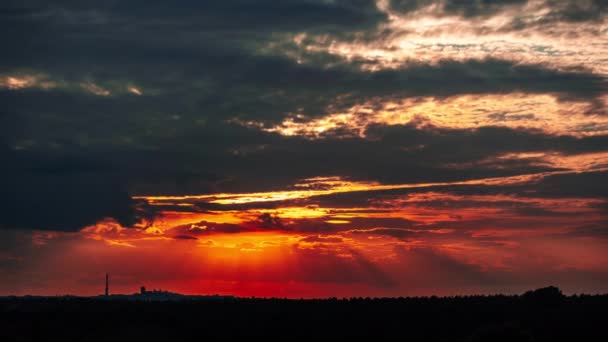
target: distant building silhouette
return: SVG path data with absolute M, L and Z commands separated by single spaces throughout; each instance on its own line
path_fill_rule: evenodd
M 109 296 L 109 277 L 107 273 L 106 272 L 105 287 L 105 296 Z
M 146 290 L 145 286 L 141 286 L 140 290 L 140 294 L 144 295 L 145 293 L 146 295 Z

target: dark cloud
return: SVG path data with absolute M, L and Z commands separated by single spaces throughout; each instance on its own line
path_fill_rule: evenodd
M 85 57 L 89 64 L 72 82 L 77 91 L 67 88 L 50 91 L 37 91 L 3 92 L 0 96 L 11 110 L 4 115 L 12 121 L 35 128 L 43 123 L 53 125 L 69 117 L 72 125 L 87 132 L 93 138 L 120 118 L 124 126 L 115 135 L 134 132 L 136 125 L 144 124 L 149 137 L 169 136 L 176 130 L 184 130 L 183 124 L 199 126 L 216 121 L 237 120 L 244 122 L 253 120 L 269 126 L 297 114 L 312 117 L 343 111 L 357 104 L 367 102 L 379 106 L 385 101 L 420 96 L 443 97 L 466 94 L 488 94 L 521 92 L 543 94 L 555 94 L 565 99 L 594 103 L 608 88 L 605 78 L 582 70 L 554 70 L 538 65 L 523 65 L 508 61 L 491 59 L 460 62 L 445 60 L 435 64 L 411 64 L 406 67 L 375 72 L 367 72 L 345 62 L 330 68 L 321 65 L 299 64 L 285 57 L 252 55 L 252 51 L 225 51 L 212 45 L 208 49 L 200 52 L 188 49 L 177 54 L 188 59 L 154 60 L 161 52 L 150 51 L 143 56 L 120 55 L 132 61 L 114 61 L 102 58 L 96 53 Z M 102 97 L 86 93 L 80 85 L 89 78 L 114 95 Z M 51 67 L 61 80 L 65 71 L 77 69 L 70 61 L 73 56 L 57 56 L 63 65 L 42 67 L 43 72 Z M 83 111 L 87 111 L 88 119 L 101 125 L 99 129 L 89 133 L 90 127 L 81 125 L 88 122 L 76 116 Z M 144 97 L 125 93 L 126 86 L 132 82 L 142 89 Z M 20 57 L 14 57 L 14 62 L 32 64 L 48 63 L 48 59 L 37 61 L 25 61 Z M 174 130 L 160 130 L 168 125 L 174 126 Z M 118 118 L 109 113 L 122 113 Z
M 326 237 L 319 235 L 309 235 L 309 236 L 302 238 L 299 240 L 300 242 L 317 243 L 338 243 L 343 242 L 343 239 L 339 237 Z
M 548 197 L 585 197 L 608 198 L 608 175 L 608 171 L 591 172 L 554 175 L 544 178 L 535 188 L 534 195 Z
M 390 0 L 390 9 L 405 14 L 433 6 L 437 7 L 436 16 L 450 16 L 455 15 L 470 19 L 495 15 L 503 12 L 515 10 L 521 12 L 527 4 L 532 3 L 528 0 L 479 0 L 475 1 L 467 0 Z M 532 21 L 524 21 L 530 17 L 526 14 L 519 17 L 515 16 L 510 29 L 520 29 L 526 27 L 553 24 L 562 22 L 569 23 L 596 22 L 605 18 L 608 7 L 607 3 L 603 0 L 546 0 L 541 2 L 536 2 L 537 6 L 545 10 Z M 513 15 L 513 11 L 508 14 Z
M 182 240 L 198 240 L 198 238 L 190 235 L 177 235 L 172 237 L 175 239 Z
M 446 0 L 444 3 L 444 9 L 447 13 L 454 14 L 459 14 L 465 17 L 485 16 L 493 14 L 510 7 L 527 4 L 528 0 L 483 0 L 479 1 L 459 0 Z
M 345 28 L 355 28 L 377 23 L 386 17 L 377 8 L 373 0 L 338 0 L 334 1 L 312 0 L 289 0 L 278 2 L 270 0 L 210 0 L 202 2 L 193 0 L 180 0 L 169 4 L 162 1 L 110 1 L 102 3 L 94 1 L 72 1 L 68 0 L 51 2 L 27 0 L 25 1 L 9 1 L 4 4 L 2 13 L 8 16 L 20 16 L 32 19 L 64 20 L 63 24 L 67 26 L 75 24 L 107 24 L 113 21 L 123 24 L 122 20 L 134 19 L 146 24 L 154 23 L 175 28 L 190 26 L 200 29 L 221 29 L 225 30 L 254 29 L 287 30 L 313 28 L 320 26 L 329 26 Z
M 487 16 L 495 14 L 510 7 L 525 5 L 529 0 L 481 0 L 477 1 L 465 0 L 391 0 L 390 5 L 392 9 L 402 13 L 412 12 L 432 5 L 440 6 L 442 13 L 448 15 L 460 15 L 464 17 L 472 17 Z
M 596 203 L 591 203 L 589 206 L 592 208 L 597 209 L 604 213 L 608 213 L 608 201 L 602 201 L 604 202 Z
M 56 9 L 45 9 L 42 14 L 13 18 L 19 11 L 8 11 L 9 23 L 5 25 L 6 41 L 15 46 L 0 57 L 0 61 L 8 71 L 46 73 L 53 80 L 69 84 L 63 90 L 83 92 L 82 83 L 92 82 L 111 92 L 113 99 L 65 94 L 30 94 L 38 100 L 32 102 L 23 95 L 4 100 L 22 106 L 28 104 L 22 111 L 38 106 L 54 116 L 95 108 L 95 114 L 114 112 L 126 113 L 125 121 L 137 122 L 141 115 L 163 115 L 166 119 L 178 114 L 182 119 L 213 120 L 241 119 L 275 123 L 294 113 L 317 116 L 344 109 L 370 99 L 378 101 L 413 96 L 441 96 L 514 92 L 553 93 L 569 98 L 591 100 L 606 90 L 606 79 L 583 70 L 553 70 L 540 65 L 522 65 L 516 62 L 492 59 L 459 62 L 447 60 L 432 64 L 410 62 L 402 68 L 373 72 L 361 71 L 363 61 L 343 59 L 321 53 L 307 64 L 284 56 L 291 51 L 282 50 L 280 33 L 282 28 L 264 16 L 272 16 L 289 23 L 310 20 L 310 25 L 320 30 L 323 22 L 337 23 L 350 17 L 323 8 L 369 12 L 376 8 L 372 1 L 345 2 L 310 1 L 264 2 L 234 1 L 189 3 L 183 8 L 174 5 L 156 4 L 137 7 L 137 3 L 119 4 L 89 8 L 93 2 L 86 6 L 88 15 L 99 19 L 84 23 L 65 24 L 66 8 L 77 6 L 73 4 L 55 5 Z M 238 15 L 234 9 L 256 7 L 256 11 L 242 10 L 243 15 L 255 18 L 273 27 L 271 31 L 235 26 L 227 32 L 219 23 L 240 24 L 248 21 L 224 19 L 220 13 Z M 146 95 L 139 98 L 127 93 L 127 83 L 136 83 Z M 217 21 L 201 19 L 191 7 L 200 7 Z M 298 6 L 317 8 L 318 16 L 308 16 L 306 11 L 298 12 Z M 298 15 L 299 20 L 269 8 L 273 6 Z M 162 18 L 147 25 L 150 10 Z M 67 101 L 74 104 L 69 108 L 52 109 Z M 175 19 L 170 15 L 176 11 L 182 15 Z M 354 18 L 351 23 L 366 22 Z M 49 6 L 40 3 L 33 8 Z M 125 6 L 132 11 L 121 12 Z M 52 20 L 59 15 L 61 20 Z
M 256 1 L 230 0 L 201 2 L 185 1 L 183 6 L 153 2 L 141 7 L 139 2 L 79 3 L 68 1 L 49 3 L 40 2 L 8 3 L 3 13 L 8 18 L 4 30 L 8 44 L 15 46 L 0 57 L 0 61 L 9 70 L 48 73 L 52 80 L 65 81 L 82 93 L 81 83 L 91 81 L 113 93 L 113 99 L 67 95 L 31 94 L 37 101 L 8 98 L 14 110 L 41 109 L 54 116 L 95 108 L 97 114 L 112 112 L 129 113 L 124 121 L 138 123 L 140 112 L 153 117 L 162 113 L 166 118 L 178 115 L 183 119 L 195 117 L 201 120 L 237 118 L 275 123 L 294 112 L 314 116 L 346 108 L 362 101 L 380 97 L 384 99 L 423 95 L 442 96 L 461 94 L 521 92 L 550 93 L 589 100 L 606 91 L 606 82 L 602 77 L 580 70 L 552 70 L 539 65 L 526 65 L 502 60 L 442 61 L 434 65 L 409 63 L 407 67 L 366 73 L 359 68 L 361 61 L 347 61 L 324 55 L 311 63 L 301 64 L 284 56 L 285 51 L 262 54 L 260 50 L 271 50 L 281 38 L 276 35 L 286 29 L 282 24 L 297 26 L 297 32 L 344 24 L 347 31 L 368 28 L 364 23 L 377 22 L 378 12 L 374 1 Z M 458 8 L 502 6 L 506 2 L 486 1 L 466 2 L 450 1 L 444 4 Z M 145 97 L 126 96 L 126 85 L 132 81 L 144 90 Z M 52 109 L 67 101 L 74 104 L 69 108 Z M 27 108 L 18 108 L 19 101 L 30 103 Z
M 608 239 L 608 220 L 602 219 L 592 223 L 576 226 L 572 228 L 567 232 L 563 234 L 569 237 L 573 237 L 577 238 L 579 237 Z
M 251 53 L 284 33 L 314 31 L 319 33 L 360 31 L 370 29 L 385 19 L 385 15 L 379 12 L 373 0 L 326 1 L 320 0 L 254 1 L 250 0 L 206 1 L 187 1 L 169 4 L 159 1 L 110 1 L 102 4 L 95 1 L 56 1 L 52 3 L 37 1 L 4 2 L 0 7 L 2 20 L 0 37 L 16 47 L 0 58 L 6 66 L 23 66 L 28 69 L 45 65 L 48 72 L 61 70 L 66 78 L 82 73 L 133 77 L 136 73 L 143 76 L 153 68 L 156 75 L 148 85 L 154 85 L 154 80 L 173 79 L 186 71 L 192 73 L 195 65 L 203 66 L 211 64 L 223 65 L 227 72 L 237 58 L 244 64 Z M 106 67 L 121 65 L 132 70 L 127 74 Z M 226 80 L 239 74 L 226 73 Z M 206 67 L 198 70 L 213 71 Z M 205 73 L 195 72 L 199 77 Z M 40 54 L 46 57 L 40 60 Z
M 145 220 L 151 220 L 153 216 L 144 203 L 139 203 L 131 198 L 120 178 L 114 173 L 111 167 L 91 160 L 71 159 L 55 159 L 50 156 L 36 156 L 12 153 L 8 151 L 2 151 L 0 158 L 4 166 L 0 183 L 4 192 L 0 199 L 0 228 L 9 229 L 23 229 L 75 231 L 106 218 L 112 218 L 125 227 L 131 227 Z
M 362 229 L 378 227 L 385 227 L 401 229 L 404 228 L 411 228 L 414 226 L 414 222 L 410 220 L 403 218 L 395 217 L 397 218 L 385 217 L 357 217 L 355 218 L 347 219 L 351 222 L 347 226 L 351 228 L 358 229 Z
M 404 0 L 389 0 L 390 8 L 393 10 L 400 11 L 398 12 L 405 13 L 412 12 L 431 5 L 435 2 L 432 0 L 410 0 L 412 1 Z
M 353 234 L 377 235 L 388 236 L 393 237 L 399 239 L 405 239 L 414 237 L 419 235 L 419 231 L 409 229 L 387 228 L 371 228 L 373 229 L 357 230 L 348 231 Z
M 109 216 L 130 227 L 142 219 L 142 204 L 132 200 L 129 194 L 182 194 L 286 189 L 300 179 L 324 175 L 336 175 L 356 180 L 373 180 L 385 183 L 452 181 L 555 170 L 541 160 L 503 160 L 495 157 L 512 152 L 554 151 L 569 154 L 604 151 L 608 145 L 606 136 L 579 138 L 549 135 L 538 131 L 489 127 L 472 130 L 440 128 L 416 123 L 395 126 L 375 125 L 366 129 L 366 139 L 333 130 L 316 142 L 300 137 L 287 137 L 234 123 L 256 121 L 267 128 L 289 117 L 303 121 L 367 102 L 379 108 L 384 101 L 419 96 L 444 97 L 463 94 L 487 94 L 519 92 L 556 95 L 564 99 L 593 102 L 607 90 L 606 78 L 582 69 L 556 69 L 497 59 L 455 61 L 445 60 L 432 64 L 412 62 L 399 68 L 374 72 L 362 70 L 363 61 L 342 59 L 321 54 L 306 64 L 286 57 L 280 47 L 287 34 L 306 32 L 333 35 L 369 31 L 385 19 L 373 1 L 258 1 L 232 0 L 224 1 L 183 1 L 179 5 L 154 2 L 33 1 L 8 1 L 0 5 L 0 35 L 8 48 L 0 57 L 4 73 L 40 74 L 57 85 L 52 89 L 0 90 L 0 135 L 7 148 L 6 167 L 0 174 L 10 196 L 3 196 L 3 226 L 73 230 Z M 444 9 L 466 16 L 483 15 L 520 2 L 479 1 L 472 3 L 445 1 Z M 195 210 L 272 208 L 288 202 L 226 206 L 197 202 Z M 322 222 L 299 222 L 303 230 L 322 231 L 335 229 Z M 590 186 L 570 190 L 601 197 L 602 186 Z M 82 86 L 91 83 L 109 91 L 109 96 L 97 96 Z M 261 219 L 257 226 L 284 229 L 285 222 Z M 128 92 L 129 85 L 137 86 L 144 95 L 138 96 Z M 494 119 L 530 119 L 526 116 L 498 116 Z M 538 189 L 539 193 L 565 192 L 548 187 Z M 352 195 L 336 195 L 331 199 L 336 203 Z M 498 191 L 477 186 L 477 191 Z M 43 210 L 39 215 L 27 215 L 34 210 Z M 408 2 L 419 7 L 425 1 Z
M 521 207 L 511 209 L 507 211 L 512 213 L 520 217 L 565 217 L 580 216 L 584 215 L 583 213 L 569 212 L 561 212 L 549 210 L 541 207 L 531 206 L 519 206 Z
M 561 174 L 548 175 L 537 181 L 515 184 L 495 185 L 443 186 L 426 188 L 426 191 L 439 191 L 459 195 L 472 195 L 476 194 L 493 195 L 503 194 L 523 197 L 546 198 L 590 198 L 603 199 L 608 198 L 608 187 L 605 185 L 608 178 L 608 171 L 590 171 L 588 172 L 577 172 Z
M 547 0 L 546 4 L 550 11 L 540 20 L 543 23 L 566 22 L 570 22 L 577 23 L 589 21 L 599 21 L 606 16 L 608 8 L 608 3 L 603 0 L 587 0 L 583 1 L 571 0 Z
M 399 126 L 372 126 L 366 133 L 369 138 L 353 138 L 347 139 L 331 138 L 315 141 L 294 137 L 282 137 L 274 134 L 236 135 L 222 135 L 204 130 L 211 135 L 178 137 L 173 143 L 175 153 L 149 153 L 135 149 L 129 153 L 122 151 L 111 155 L 113 159 L 123 160 L 136 159 L 135 169 L 125 170 L 140 193 L 163 193 L 163 191 L 193 193 L 212 191 L 233 192 L 286 189 L 301 179 L 323 175 L 340 175 L 346 178 L 373 180 L 388 183 L 441 182 L 514 175 L 557 170 L 541 158 L 501 159 L 495 157 L 511 153 L 558 151 L 566 155 L 604 151 L 608 141 L 604 136 L 580 138 L 548 135 L 541 132 L 492 127 L 486 127 L 474 130 L 462 129 L 419 128 L 413 125 Z M 337 207 L 368 204 L 369 198 L 363 193 L 335 194 L 329 197 L 266 203 L 253 203 L 221 206 L 193 200 L 193 204 L 204 210 L 277 208 L 283 205 L 327 204 Z M 265 147 L 249 154 L 232 155 L 230 149 L 257 142 L 263 143 Z M 481 193 L 493 193 L 494 187 L 450 187 L 455 191 L 464 191 L 468 188 Z M 601 192 L 602 186 L 590 188 L 590 194 Z M 216 180 L 208 179 L 208 174 L 224 175 Z M 559 191 L 546 186 L 540 192 Z M 185 167 L 192 170 L 192 175 L 184 174 Z M 409 148 L 420 145 L 425 147 L 418 149 Z
M 423 190 L 426 191 L 436 191 L 465 196 L 470 195 L 511 195 L 521 197 L 546 198 L 594 198 L 601 199 L 608 198 L 608 188 L 605 184 L 608 177 L 608 171 L 592 171 L 590 172 L 571 173 L 548 175 L 539 180 L 517 184 L 493 185 L 459 185 L 430 187 Z M 406 191 L 419 192 L 415 189 Z
M 273 215 L 269 213 L 262 213 L 254 223 L 260 227 L 260 228 L 269 229 L 285 229 L 285 227 L 281 219 L 281 218 L 276 215 Z
M 232 13 L 234 8 L 253 6 L 245 1 L 203 4 L 187 2 L 184 8 L 155 3 L 138 12 L 138 7 L 116 2 L 106 4 L 65 2 L 51 6 L 42 2 L 10 3 L 1 14 L 9 18 L 6 32 L 24 31 L 26 38 L 17 40 L 14 34 L 7 34 L 7 44 L 15 46 L 0 57 L 7 69 L 48 73 L 50 79 L 65 85 L 51 90 L 32 89 L 16 91 L 1 90 L 0 132 L 10 148 L 101 160 L 111 166 L 129 193 L 172 194 L 285 188 L 298 179 L 322 175 L 334 175 L 387 182 L 411 182 L 433 180 L 451 180 L 542 171 L 551 167 L 503 161 L 457 169 L 447 164 L 469 163 L 505 152 L 551 150 L 569 152 L 603 150 L 605 137 L 579 139 L 568 137 L 554 137 L 535 132 L 493 128 L 470 130 L 421 129 L 415 125 L 370 127 L 366 133 L 371 139 L 343 138 L 345 132 L 329 132 L 323 141 L 312 142 L 300 137 L 284 137 L 226 122 L 231 120 L 256 121 L 267 127 L 299 113 L 309 118 L 339 111 L 369 100 L 379 106 L 384 101 L 403 97 L 522 92 L 557 94 L 565 98 L 592 101 L 606 91 L 606 79 L 583 70 L 553 70 L 540 65 L 525 65 L 502 60 L 441 61 L 437 64 L 411 63 L 406 67 L 375 72 L 362 71 L 356 61 L 350 64 L 343 60 L 329 67 L 322 59 L 310 64 L 299 64 L 280 53 L 260 54 L 258 49 L 276 37 L 266 32 L 259 36 L 254 29 L 220 34 L 208 28 L 196 27 L 205 20 L 192 20 L 188 13 Z M 282 5 L 264 1 L 259 8 L 277 6 L 279 10 L 263 12 L 269 16 L 290 6 L 327 7 L 337 10 L 372 13 L 376 6 L 368 2 L 356 3 L 315 1 L 307 2 L 288 1 Z M 82 87 L 82 82 L 92 82 L 109 91 L 110 96 L 95 96 Z M 140 20 L 147 22 L 156 15 L 167 20 L 153 27 L 133 24 Z M 141 88 L 143 96 L 130 95 L 125 89 L 131 82 Z M 319 18 L 308 17 L 313 27 L 329 22 L 322 14 Z M 419 151 L 407 151 L 412 145 L 425 147 Z M 56 20 L 57 16 L 66 16 L 72 20 Z M 201 210 L 213 208 L 208 204 L 201 204 Z

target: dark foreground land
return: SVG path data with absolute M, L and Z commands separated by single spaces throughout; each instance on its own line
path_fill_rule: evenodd
M 608 341 L 608 295 L 562 296 L 557 289 L 543 289 L 520 296 L 480 296 L 436 298 L 351 299 L 302 300 L 187 297 L 180 299 L 163 300 L 128 297 L 93 298 L 73 297 L 7 297 L 0 299 L 0 341 L 184 341 L 225 341 L 229 340 L 250 341 L 316 341 L 321 340 L 344 341 L 600 341 Z

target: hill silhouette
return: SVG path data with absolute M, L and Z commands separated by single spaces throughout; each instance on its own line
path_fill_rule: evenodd
M 605 327 L 605 315 L 608 308 L 608 295 L 584 295 L 564 296 L 557 287 L 549 287 L 527 292 L 519 296 L 502 295 L 441 297 L 318 299 L 306 300 L 243 298 L 215 296 L 183 296 L 172 294 L 173 300 L 157 300 L 136 295 L 99 297 L 5 297 L 0 299 L 0 341 L 40 341 L 49 339 L 63 341 L 182 340 L 195 338 L 202 341 L 215 340 L 251 340 L 314 341 L 321 340 L 344 341 L 353 340 L 388 341 L 608 341 L 608 331 Z

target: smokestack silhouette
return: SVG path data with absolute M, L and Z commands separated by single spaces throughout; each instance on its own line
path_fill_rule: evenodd
M 109 294 L 109 278 L 107 273 L 106 273 L 105 290 L 105 296 L 108 296 Z

